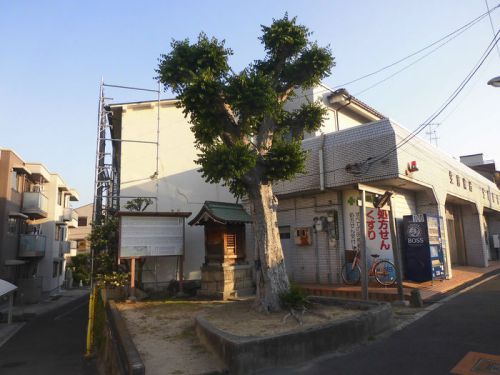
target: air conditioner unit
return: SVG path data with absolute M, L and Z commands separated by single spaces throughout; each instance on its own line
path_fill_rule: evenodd
M 312 231 L 311 227 L 296 227 L 298 228 L 294 228 L 294 243 L 299 246 L 308 246 L 312 244 Z

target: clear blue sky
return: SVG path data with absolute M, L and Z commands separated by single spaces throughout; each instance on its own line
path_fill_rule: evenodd
M 43 162 L 50 171 L 58 172 L 69 185 L 80 191 L 82 205 L 92 201 L 93 192 L 98 92 L 101 76 L 107 83 L 155 88 L 154 72 L 159 54 L 168 52 L 171 39 L 195 38 L 200 31 L 224 40 L 235 51 L 231 63 L 236 71 L 254 59 L 262 57 L 263 51 L 258 39 L 261 24 L 267 25 L 287 11 L 314 32 L 313 37 L 322 45 L 330 44 L 338 64 L 325 84 L 335 86 L 373 71 L 421 48 L 461 26 L 486 11 L 485 0 L 394 1 L 254 1 L 250 2 L 228 1 L 60 1 L 0 1 L 0 147 L 15 149 L 26 161 Z M 422 61 L 395 77 L 359 96 L 363 101 L 412 130 L 438 108 L 476 63 L 493 36 L 489 19 L 484 20 Z M 487 79 L 500 75 L 500 57 L 495 50 L 470 84 L 445 114 L 435 121 L 443 123 L 438 129 L 439 147 L 453 156 L 480 153 L 500 163 L 499 135 L 500 113 L 500 90 L 486 85 Z M 353 95 L 389 75 L 395 69 L 346 87 Z M 144 94 L 108 90 L 107 94 L 117 101 L 148 99 Z M 495 29 L 500 28 L 500 8 L 492 14 Z M 496 6 L 499 0 L 488 0 L 490 7 Z

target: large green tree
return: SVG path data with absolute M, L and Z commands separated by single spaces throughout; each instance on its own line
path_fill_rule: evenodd
M 298 87 L 304 89 L 314 86 L 329 74 L 334 62 L 330 49 L 320 47 L 309 39 L 311 34 L 307 28 L 286 15 L 269 26 L 262 26 L 262 34 L 260 38 L 265 50 L 265 57 L 252 63 L 239 73 L 234 73 L 227 62 L 232 51 L 225 47 L 225 42 L 200 34 L 196 43 L 191 43 L 187 40 L 172 41 L 170 53 L 161 55 L 157 71 L 160 82 L 175 93 L 184 112 L 191 122 L 199 154 L 198 163 L 207 182 L 225 184 L 236 197 L 247 196 L 250 203 L 255 238 L 256 264 L 257 302 L 262 309 L 271 311 L 280 309 L 279 296 L 289 290 L 289 282 L 286 272 L 277 224 L 276 208 L 277 202 L 272 191 L 272 182 L 290 179 L 303 170 L 306 154 L 300 149 L 304 132 L 319 129 L 326 113 L 319 103 L 306 102 L 299 109 L 290 112 L 284 111 L 284 103 L 293 98 Z

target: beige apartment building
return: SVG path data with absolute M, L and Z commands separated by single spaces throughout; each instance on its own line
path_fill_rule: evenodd
M 37 302 L 43 294 L 48 294 L 57 291 L 63 283 L 65 262 L 64 255 L 70 252 L 70 243 L 68 239 L 68 228 L 78 226 L 78 216 L 70 206 L 70 202 L 78 200 L 78 193 L 69 187 L 58 174 L 49 172 L 44 165 L 37 163 L 27 163 L 12 150 L 2 149 L 0 153 L 0 219 L 2 223 L 0 227 L 0 277 L 18 286 L 17 303 L 30 303 Z
M 89 254 L 91 251 L 90 243 L 87 237 L 90 235 L 92 226 L 93 205 L 92 203 L 79 207 L 75 208 L 74 210 L 78 216 L 78 227 L 69 227 L 69 236 L 68 238 L 71 243 L 71 250 L 69 256 L 75 256 L 81 254 Z

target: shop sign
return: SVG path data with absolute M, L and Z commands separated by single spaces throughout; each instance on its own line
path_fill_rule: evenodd
M 379 255 L 379 259 L 394 261 L 389 215 L 389 211 L 378 208 L 366 208 L 366 245 L 369 264 L 373 259 L 370 255 Z

